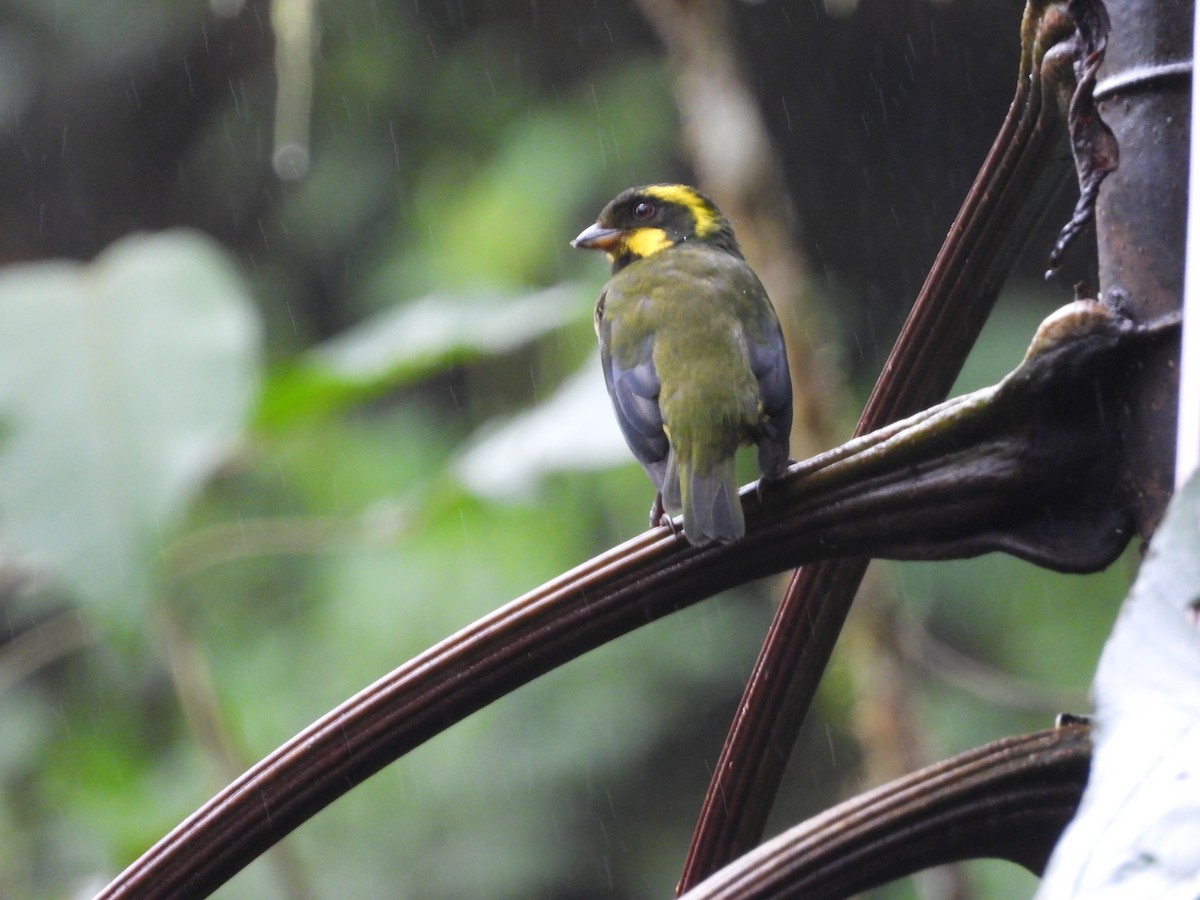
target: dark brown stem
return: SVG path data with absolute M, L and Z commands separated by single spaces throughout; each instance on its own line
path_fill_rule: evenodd
M 1120 168 L 1109 178 L 1096 206 L 1100 296 L 1123 307 L 1136 321 L 1151 321 L 1180 308 L 1182 294 L 1188 169 L 1191 78 L 1186 74 L 1141 81 L 1129 77 L 1140 72 L 1177 68 L 1180 61 L 1191 60 L 1193 0 L 1158 0 L 1154 3 L 1129 1 L 1111 4 L 1113 31 L 1107 58 L 1099 77 L 1104 90 L 1100 108 L 1124 149 Z M 1132 377 L 1113 437 L 1124 443 L 1128 465 L 1123 489 L 1136 512 L 1139 536 L 1149 541 L 1172 493 L 1178 382 L 1178 347 L 1162 347 L 1157 354 L 1146 358 Z
M 283 836 L 382 767 L 498 697 L 604 642 L 732 586 L 835 554 L 883 553 L 908 558 L 954 557 L 1003 548 L 1069 571 L 1102 567 L 1120 551 L 1130 530 L 1127 514 L 1112 505 L 1113 456 L 1098 452 L 1106 410 L 1121 371 L 1151 343 L 1174 333 L 1173 328 L 1139 329 L 1092 301 L 1076 303 L 1048 321 L 1021 367 L 997 386 L 945 404 L 795 467 L 760 500 L 753 489 L 744 490 L 748 531 L 738 544 L 694 548 L 664 527 L 645 534 L 561 576 L 431 648 L 316 722 L 235 781 L 132 865 L 100 897 L 203 895 L 225 881 Z M 1086 386 L 1099 386 L 1095 399 L 1064 420 L 1064 399 L 1073 401 Z
M 1060 84 L 1073 76 L 1072 63 L 1079 50 L 1074 22 L 1062 3 L 1029 3 L 1022 25 L 1022 55 L 1014 100 L 990 152 L 938 256 L 860 420 L 857 433 L 869 431 L 941 399 L 948 392 L 993 305 L 998 291 L 1044 203 L 1068 174 L 1060 151 L 1065 131 L 1057 100 Z M 772 624 L 726 740 L 703 805 L 679 885 L 681 891 L 758 843 L 797 735 L 867 566 L 867 559 L 845 559 L 806 567 L 795 574 Z
M 712 876 L 687 893 L 688 900 L 762 900 L 784 896 L 820 900 L 847 897 L 932 866 L 985 856 L 1009 860 L 1041 875 L 1050 845 L 1073 815 L 1087 781 L 1091 750 L 1090 729 L 1083 725 L 1070 725 L 1025 736 L 1003 739 L 926 768 L 848 801 L 790 830 Z

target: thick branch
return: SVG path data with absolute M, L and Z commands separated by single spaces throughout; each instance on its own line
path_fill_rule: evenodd
M 1191 59 L 1193 0 L 1157 0 L 1153 3 L 1124 2 L 1111 4 L 1113 31 L 1108 56 L 1097 88 L 1103 112 L 1125 151 L 1120 168 L 1107 180 L 1096 209 L 1100 297 L 1122 306 L 1136 321 L 1150 321 L 1181 308 L 1186 220 L 1191 75 L 1178 64 Z M 1137 513 L 1139 535 L 1147 541 L 1154 532 L 1172 493 L 1178 381 L 1178 348 L 1165 346 L 1159 355 L 1145 360 L 1129 386 L 1128 398 L 1113 436 L 1126 444 L 1128 465 L 1124 486 Z
M 1048 848 L 1074 813 L 1087 780 L 1091 748 L 1090 729 L 1082 724 L 994 742 L 924 769 L 848 801 L 788 831 L 710 877 L 686 894 L 687 900 L 743 900 L 789 896 L 818 900 L 849 897 L 928 867 L 986 856 L 1010 860 L 1040 875 L 1048 856 L 1035 848 Z
M 1102 567 L 1118 553 L 1131 529 L 1128 514 L 1112 504 L 1116 451 L 1105 439 L 1106 420 L 1122 370 L 1173 329 L 1139 328 L 1094 302 L 1080 301 L 1048 320 L 1022 366 L 999 385 L 946 404 L 800 465 L 761 502 L 751 488 L 744 492 L 748 523 L 747 536 L 737 544 L 693 548 L 664 526 L 644 534 L 529 593 L 425 652 L 343 704 L 274 752 L 190 817 L 115 880 L 100 896 L 163 897 L 206 893 L 221 884 L 294 828 L 390 762 L 501 695 L 619 635 L 734 585 L 832 555 L 882 552 L 906 558 L 933 558 L 1006 549 L 1067 570 Z M 1066 423 L 1060 421 L 1062 403 L 1089 391 L 1089 401 Z M 1067 544 L 1059 540 L 1060 529 L 1087 537 Z
M 1095 50 L 1095 40 L 1082 40 L 1067 4 L 1030 0 L 1022 24 L 1022 51 L 1015 97 L 1000 132 L 942 248 L 879 379 L 857 428 L 860 435 L 944 398 L 992 308 L 1001 285 L 1044 203 L 1068 174 L 1061 150 L 1065 129 L 1058 109 L 1063 85 L 1074 83 L 1074 60 Z M 775 617 L 735 717 L 707 793 L 680 883 L 681 891 L 757 843 L 800 728 L 867 565 L 867 559 L 850 559 L 807 567 L 795 575 Z

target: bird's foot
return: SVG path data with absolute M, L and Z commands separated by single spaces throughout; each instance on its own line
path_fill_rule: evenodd
M 673 519 L 665 511 L 662 500 L 662 492 L 655 494 L 655 499 L 651 507 L 649 519 L 649 528 L 655 528 L 664 526 L 669 528 L 674 536 L 678 536 L 679 533 L 676 528 Z
M 760 477 L 756 485 L 756 496 L 760 503 L 763 501 L 768 490 L 767 485 L 783 478 L 786 474 L 791 465 L 795 464 L 796 460 L 788 458 L 785 465 L 781 468 L 779 472 L 769 476 L 765 474 Z

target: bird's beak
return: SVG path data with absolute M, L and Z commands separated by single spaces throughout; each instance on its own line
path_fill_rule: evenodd
M 602 250 L 608 252 L 613 250 L 623 239 L 624 233 L 621 229 L 607 228 L 597 223 L 590 226 L 583 231 L 570 243 L 573 248 Z

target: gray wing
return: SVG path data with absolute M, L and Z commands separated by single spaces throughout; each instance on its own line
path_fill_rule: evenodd
M 622 367 L 610 353 L 609 344 L 612 326 L 600 316 L 597 322 L 604 376 L 619 426 L 634 456 L 644 468 L 657 488 L 661 492 L 669 447 L 658 402 L 660 383 L 652 355 L 652 339 L 648 336 L 639 351 L 632 366 Z
M 786 350 L 778 322 L 759 339 L 749 341 L 748 349 L 751 370 L 757 380 L 764 418 L 757 441 L 760 470 L 767 479 L 779 477 L 788 464 L 789 452 L 789 441 L 793 412 L 792 388 Z

